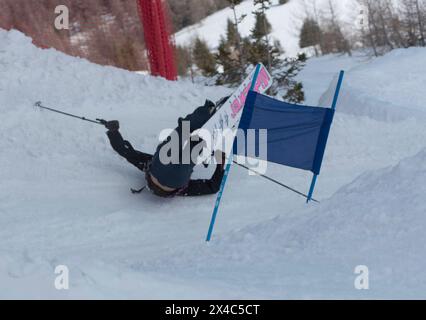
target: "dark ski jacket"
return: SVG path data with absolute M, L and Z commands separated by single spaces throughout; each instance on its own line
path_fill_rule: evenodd
M 218 164 L 214 173 L 211 179 L 190 180 L 195 166 L 195 163 L 185 164 L 162 164 L 159 158 L 159 150 L 164 144 L 168 142 L 167 140 L 159 145 L 154 155 L 147 154 L 134 149 L 130 143 L 123 139 L 119 131 L 107 131 L 110 142 L 114 150 L 132 164 L 145 173 L 148 171 L 163 185 L 181 190 L 176 195 L 192 196 L 207 195 L 218 193 L 224 173 L 223 165 Z M 184 118 L 180 118 L 178 122 L 178 128 L 175 129 L 181 138 L 182 132 L 182 121 L 189 121 L 190 125 L 190 133 L 202 127 L 210 118 L 214 112 L 215 104 L 207 100 L 205 105 L 196 109 L 193 113 Z M 191 149 L 200 142 L 192 143 L 187 144 Z
M 189 137 L 188 133 L 191 133 L 200 128 L 211 118 L 215 111 L 215 105 L 212 101 L 207 100 L 204 106 L 199 107 L 192 113 L 183 118 L 178 118 L 178 127 L 173 131 L 179 138 L 179 144 L 180 156 L 178 164 L 169 163 L 165 164 L 160 161 L 160 152 L 161 148 L 170 142 L 171 137 L 170 136 L 158 146 L 151 163 L 150 168 L 150 173 L 163 185 L 171 188 L 180 189 L 186 186 L 190 180 L 195 166 L 196 164 L 192 162 L 192 158 L 187 164 L 183 159 L 184 154 L 190 155 L 195 147 L 202 142 L 198 141 L 188 141 Z M 184 128 L 184 122 L 187 127 L 188 128 Z

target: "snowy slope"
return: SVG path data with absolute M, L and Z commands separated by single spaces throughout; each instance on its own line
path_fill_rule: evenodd
M 188 82 L 170 82 L 109 67 L 99 66 L 49 50 L 36 49 L 21 33 L 0 31 L 0 112 L 2 119 L 0 130 L 0 297 L 59 298 L 271 298 L 349 297 L 354 298 L 425 297 L 426 281 L 424 250 L 425 205 L 421 201 L 425 191 L 426 130 L 421 115 L 425 114 L 426 98 L 419 93 L 426 75 L 413 67 L 414 58 L 421 65 L 426 65 L 424 49 L 399 50 L 371 62 L 363 59 L 332 56 L 310 60 L 300 77 L 307 89 L 309 103 L 328 100 L 335 76 L 342 67 L 348 70 L 341 102 L 338 109 L 316 195 L 322 204 L 307 206 L 301 198 L 237 168 L 232 170 L 218 218 L 213 242 L 207 246 L 204 241 L 215 197 L 192 199 L 158 199 L 148 193 L 136 196 L 130 194 L 129 188 L 144 185 L 143 176 L 112 151 L 102 127 L 34 109 L 31 104 L 40 99 L 48 105 L 93 118 L 120 119 L 123 135 L 139 149 L 151 152 L 156 146 L 158 132 L 167 127 L 174 127 L 178 116 L 184 115 L 207 98 L 216 99 L 228 92 L 227 88 L 194 86 Z M 267 173 L 301 190 L 308 189 L 310 174 L 270 165 Z M 371 272 L 371 291 L 361 293 L 353 288 L 353 269 L 360 264 L 369 265 Z M 53 286 L 55 265 L 66 264 L 70 270 L 70 291 L 56 291 Z M 405 116 L 392 118 L 377 116 L 374 108 L 400 110 Z M 369 98 L 373 99 L 370 105 L 359 105 Z M 358 112 L 349 112 L 355 106 L 361 107 Z
M 397 120 L 409 118 L 414 116 L 424 119 L 425 104 L 424 91 L 416 89 L 425 83 L 424 76 L 426 69 L 425 65 L 426 61 L 426 56 L 423 48 L 411 48 L 409 56 L 406 49 L 400 49 L 394 50 L 382 58 L 367 64 L 362 64 L 353 69 L 342 91 L 341 100 L 344 106 L 341 111 L 348 114 L 365 115 L 378 120 Z M 327 92 L 321 99 L 320 104 L 323 105 L 332 99 L 334 92 L 334 87 L 330 86 Z M 394 65 L 397 60 L 398 66 Z M 416 84 L 414 80 L 420 81 Z M 398 84 L 397 88 L 394 84 Z
M 307 15 L 314 15 L 316 5 L 317 14 L 321 17 L 329 17 L 329 0 L 290 0 L 286 5 L 278 5 L 278 1 L 276 0 L 267 14 L 269 20 L 273 28 L 272 35 L 273 39 L 279 39 L 287 56 L 295 56 L 300 51 L 299 40 L 300 30 Z M 227 19 L 234 20 L 233 11 L 229 8 L 217 12 L 204 19 L 199 23 L 181 30 L 175 35 L 177 44 L 182 45 L 187 45 L 197 36 L 204 39 L 212 48 L 216 48 L 219 43 L 220 36 L 225 35 Z M 357 0 L 333 0 L 335 13 L 341 23 L 343 28 L 350 34 L 354 29 L 359 12 L 359 6 Z M 248 36 L 254 25 L 255 18 L 252 14 L 255 8 L 252 0 L 246 0 L 236 7 L 237 12 L 239 16 L 246 14 L 247 16 L 240 25 L 240 31 L 243 36 Z
M 342 188 L 323 204 L 303 210 L 293 217 L 283 216 L 227 234 L 208 247 L 200 245 L 189 255 L 185 251 L 176 253 L 170 258 L 157 262 L 161 269 L 167 269 L 173 263 L 176 273 L 181 273 L 193 281 L 202 281 L 207 278 L 225 278 L 233 290 L 243 290 L 245 297 L 254 298 L 328 298 L 338 299 L 349 298 L 425 298 L 426 278 L 425 270 L 426 266 L 422 247 L 426 240 L 425 230 L 426 226 L 424 198 L 426 187 L 423 181 L 426 175 L 426 148 L 414 156 L 403 160 L 396 166 L 365 173 L 351 183 Z M 369 267 L 371 275 L 370 281 L 372 289 L 367 292 L 357 292 L 354 288 L 354 270 L 356 265 L 365 265 Z

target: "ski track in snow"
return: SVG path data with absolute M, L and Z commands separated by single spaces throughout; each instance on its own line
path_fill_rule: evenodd
M 190 112 L 206 98 L 214 100 L 230 92 L 227 88 L 195 86 L 185 80 L 175 83 L 110 67 L 103 67 L 50 50 L 35 49 L 30 39 L 15 31 L 0 31 L 0 112 L 2 116 L 0 171 L 0 297 L 5 298 L 211 298 L 425 298 L 426 282 L 424 250 L 426 219 L 424 202 L 426 170 L 426 132 L 424 122 L 426 99 L 421 92 L 425 82 L 426 49 L 396 50 L 383 57 L 370 61 L 362 57 L 329 56 L 311 60 L 300 75 L 307 92 L 307 104 L 329 105 L 338 72 L 342 68 L 348 70 L 315 196 L 323 203 L 306 205 L 303 199 L 258 177 L 252 177 L 238 167 L 233 167 L 223 198 L 212 243 L 205 245 L 204 240 L 214 203 L 215 196 L 189 199 L 158 199 L 146 192 L 134 197 L 128 188 L 144 185 L 143 175 L 113 152 L 102 127 L 36 109 L 32 105 L 40 99 L 47 105 L 92 118 L 120 119 L 123 134 L 135 147 L 149 152 L 156 148 L 159 131 L 167 127 L 174 128 L 178 117 Z M 267 174 L 303 191 L 309 187 L 310 174 L 270 164 Z M 371 290 L 359 292 L 353 286 L 355 265 L 369 265 Z M 54 290 L 54 267 L 62 263 L 70 268 L 70 291 Z

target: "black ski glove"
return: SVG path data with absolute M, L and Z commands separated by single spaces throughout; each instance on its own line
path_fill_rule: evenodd
M 103 121 L 102 124 L 105 125 L 106 128 L 110 131 L 118 131 L 119 129 L 119 121 L 115 120 L 111 121 Z

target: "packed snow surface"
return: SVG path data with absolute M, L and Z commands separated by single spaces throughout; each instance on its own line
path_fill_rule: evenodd
M 42 50 L 33 46 L 30 39 L 18 32 L 0 30 L 0 149 L 0 298 L 273 298 L 426 298 L 426 259 L 424 253 L 426 221 L 426 131 L 425 127 L 426 99 L 424 94 L 426 49 L 396 50 L 383 57 L 371 60 L 361 57 L 328 56 L 310 60 L 300 76 L 305 86 L 308 104 L 330 105 L 338 71 L 344 68 L 347 72 L 316 194 L 321 203 L 306 205 L 304 199 L 239 168 L 232 168 L 219 213 L 213 240 L 209 245 L 204 241 L 216 197 L 160 199 L 148 193 L 133 196 L 128 188 L 144 186 L 143 174 L 113 152 L 103 127 L 34 108 L 34 102 L 41 100 L 46 105 L 88 117 L 120 120 L 122 133 L 138 149 L 149 152 L 155 150 L 160 130 L 175 127 L 177 118 L 190 112 L 207 98 L 214 100 L 230 92 L 227 88 L 196 86 L 187 81 L 171 82 L 114 68 L 100 66 L 50 50 Z M 306 192 L 310 182 L 311 174 L 270 164 L 268 175 Z M 60 264 L 69 268 L 70 290 L 56 291 L 54 270 Z M 355 290 L 355 270 L 359 264 L 369 267 L 369 290 Z

